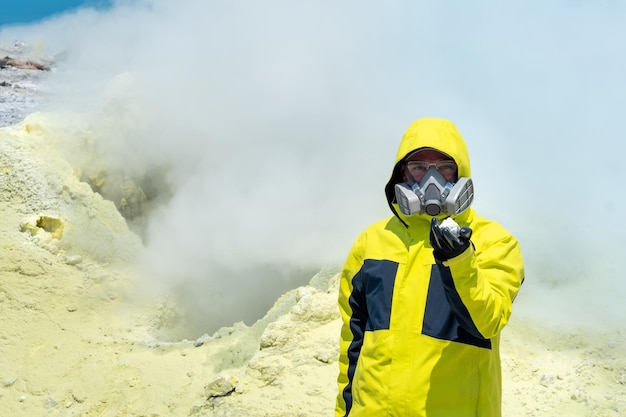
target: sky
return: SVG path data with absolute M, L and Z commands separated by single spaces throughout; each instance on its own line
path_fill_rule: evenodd
M 23 24 L 38 22 L 56 15 L 70 12 L 82 7 L 106 8 L 112 4 L 112 0 L 21 0 L 17 1 L 4 1 L 2 5 L 2 12 L 0 15 L 0 26 Z
M 414 119 L 430 116 L 452 119 L 468 142 L 476 194 L 473 207 L 482 215 L 501 223 L 521 241 L 526 267 L 526 282 L 516 302 L 516 314 L 551 322 L 596 326 L 623 322 L 626 285 L 619 262 L 626 248 L 619 223 L 625 216 L 625 196 L 620 190 L 624 149 L 621 121 L 626 98 L 626 57 L 626 6 L 616 1 L 557 0 L 552 2 L 442 1 L 293 1 L 117 0 L 109 8 L 75 10 L 34 23 L 0 28 L 0 44 L 20 39 L 36 46 L 39 54 L 57 59 L 48 83 L 49 98 L 40 111 L 74 111 L 90 119 L 93 135 L 112 172 L 151 179 L 159 201 L 146 224 L 144 269 L 152 285 L 180 292 L 197 313 L 198 326 L 242 318 L 248 321 L 262 313 L 285 290 L 306 282 L 314 270 L 340 267 L 356 235 L 369 224 L 390 215 L 383 193 L 402 133 Z

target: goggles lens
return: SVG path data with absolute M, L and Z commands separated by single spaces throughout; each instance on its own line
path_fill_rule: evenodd
M 407 167 L 410 173 L 415 176 L 420 174 L 424 174 L 432 165 L 443 175 L 451 175 L 457 172 L 457 166 L 455 162 L 451 160 L 443 160 L 441 161 L 432 162 L 420 161 L 407 161 Z

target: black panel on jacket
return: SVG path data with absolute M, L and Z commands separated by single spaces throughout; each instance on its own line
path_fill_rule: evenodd
M 483 338 L 473 322 L 467 309 L 456 290 L 449 268 L 438 263 L 432 266 L 423 323 L 422 334 L 436 338 L 491 349 L 491 340 Z
M 349 362 L 347 374 L 349 381 L 342 393 L 348 414 L 352 406 L 352 382 L 363 341 L 365 331 L 389 329 L 394 285 L 398 266 L 396 262 L 385 260 L 378 260 L 366 259 L 358 273 L 352 279 L 353 290 L 348 301 L 352 311 L 350 322 L 350 329 L 353 335 L 353 339 L 348 349 L 348 358 Z
M 353 284 L 355 287 L 359 286 L 367 302 L 367 319 L 365 331 L 388 330 L 390 325 L 391 309 L 395 280 L 398 267 L 398 263 L 387 260 L 378 260 L 366 259 L 361 269 L 353 279 Z

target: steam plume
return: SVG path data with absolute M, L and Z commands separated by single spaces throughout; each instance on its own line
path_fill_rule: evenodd
M 621 306 L 626 290 L 619 263 L 624 248 L 620 223 L 624 216 L 624 195 L 620 192 L 622 145 L 620 119 L 625 94 L 624 61 L 617 53 L 626 32 L 626 10 L 615 2 L 588 4 L 573 2 L 506 4 L 487 0 L 471 7 L 463 3 L 344 1 L 141 1 L 118 1 L 107 10 L 83 10 L 26 27 L 10 27 L 0 32 L 0 40 L 22 39 L 58 55 L 57 70 L 49 80 L 51 97 L 44 110 L 72 109 L 89 112 L 97 142 L 112 172 L 151 173 L 157 205 L 144 225 L 147 250 L 143 269 L 153 285 L 181 292 L 189 304 L 190 320 L 205 328 L 258 317 L 281 291 L 303 283 L 319 268 L 340 265 L 358 231 L 388 213 L 383 191 L 400 137 L 412 120 L 426 115 L 453 119 L 468 142 L 477 194 L 474 208 L 510 229 L 522 242 L 528 277 L 518 301 L 517 314 L 575 324 L 620 323 L 626 314 Z

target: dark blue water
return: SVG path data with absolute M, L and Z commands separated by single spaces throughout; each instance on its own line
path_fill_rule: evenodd
M 104 8 L 111 6 L 112 0 L 3 0 L 0 4 L 0 26 L 31 23 L 40 21 L 55 15 L 74 10 L 81 7 Z

